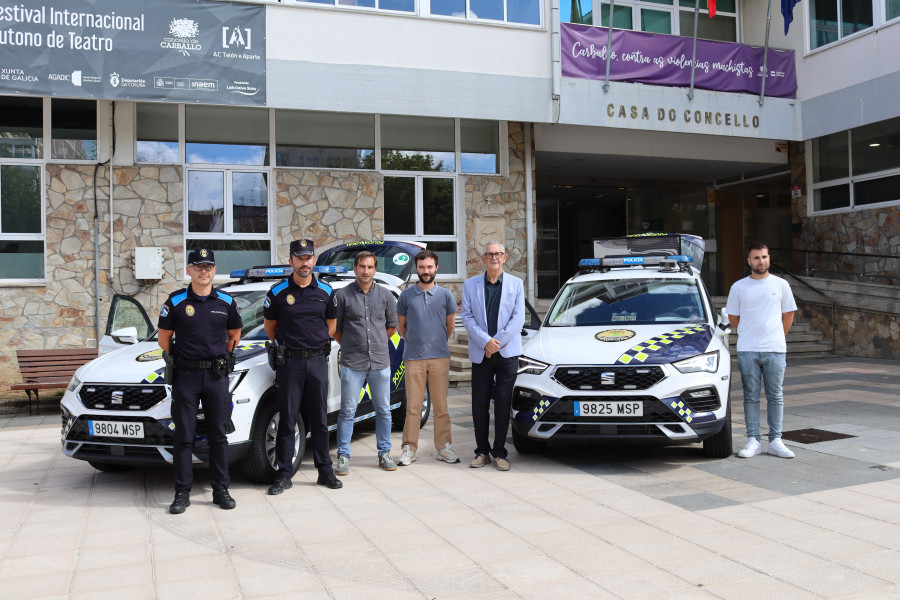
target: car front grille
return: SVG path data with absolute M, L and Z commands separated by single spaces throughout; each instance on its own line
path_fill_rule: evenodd
M 157 421 L 149 417 L 127 416 L 119 416 L 111 417 L 107 415 L 81 415 L 73 424 L 66 437 L 66 441 L 79 442 L 103 442 L 132 445 L 153 445 L 172 446 L 174 442 L 174 436 L 172 432 L 164 427 Z M 111 420 L 132 423 L 144 423 L 144 438 L 139 439 L 115 437 L 91 436 L 88 423 L 89 420 Z
M 642 390 L 649 388 L 665 378 L 664 370 L 658 366 L 635 366 L 623 367 L 601 366 L 562 366 L 557 368 L 553 375 L 553 379 L 568 389 L 578 391 L 582 390 L 587 391 Z
M 679 418 L 667 407 L 654 397 L 646 396 L 564 396 L 550 406 L 541 416 L 538 421 L 572 423 L 667 423 L 680 422 Z M 574 416 L 574 401 L 611 401 L 615 402 L 636 401 L 643 401 L 643 416 L 618 417 L 608 416 Z
M 132 385 L 94 384 L 84 383 L 78 393 L 83 405 L 91 410 L 126 411 L 130 410 L 141 411 L 148 410 L 166 398 L 166 389 L 164 385 Z
M 130 458 L 151 459 L 157 459 L 162 462 L 165 462 L 158 450 L 152 446 L 115 446 L 85 443 L 79 449 L 74 456 L 78 457 L 111 456 Z

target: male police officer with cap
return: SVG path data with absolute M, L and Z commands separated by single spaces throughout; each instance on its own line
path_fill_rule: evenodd
M 276 457 L 278 469 L 275 480 L 268 490 L 268 495 L 277 495 L 292 487 L 296 419 L 299 411 L 312 437 L 314 463 L 318 471 L 317 484 L 333 489 L 341 488 L 343 483 L 335 477 L 329 452 L 329 436 L 326 419 L 328 386 L 330 338 L 335 332 L 336 312 L 332 288 L 312 275 L 315 258 L 313 241 L 306 239 L 291 241 L 289 261 L 293 271 L 291 276 L 271 288 L 267 293 L 264 304 L 264 328 L 269 339 L 285 347 L 285 358 L 280 366 L 276 361 L 277 399 L 280 417 L 276 441 Z
M 175 443 L 173 451 L 175 498 L 168 511 L 173 514 L 183 513 L 190 504 L 189 498 L 192 481 L 192 450 L 199 402 L 202 401 L 209 444 L 210 481 L 213 488 L 213 502 L 224 509 L 233 509 L 237 504 L 228 492 L 229 480 L 226 433 L 225 429 L 231 405 L 227 374 L 229 369 L 228 350 L 232 351 L 240 339 L 242 320 L 233 298 L 213 289 L 213 278 L 216 272 L 214 253 L 207 248 L 189 252 L 187 272 L 192 281 L 186 289 L 173 292 L 162 305 L 158 325 L 158 344 L 165 352 L 167 360 L 174 360 L 174 379 L 165 383 L 172 384 L 172 416 L 175 426 Z

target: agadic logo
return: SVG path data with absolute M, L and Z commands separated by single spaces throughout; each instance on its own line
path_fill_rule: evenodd
M 112 87 L 118 87 L 120 80 L 119 76 L 117 73 L 113 72 L 110 76 L 109 80 Z
M 169 25 L 169 33 L 171 37 L 164 38 L 160 45 L 163 48 L 176 50 L 185 56 L 190 56 L 190 51 L 198 51 L 203 50 L 198 38 L 199 34 L 199 26 L 197 22 L 191 19 L 173 19 Z

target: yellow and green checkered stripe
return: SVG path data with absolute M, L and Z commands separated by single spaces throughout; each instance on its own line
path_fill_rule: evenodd
M 655 354 L 668 350 L 672 345 L 677 343 L 687 337 L 706 332 L 706 326 L 699 325 L 682 328 L 654 337 L 642 342 L 626 351 L 617 359 L 616 364 L 622 364 L 643 363 L 649 358 Z

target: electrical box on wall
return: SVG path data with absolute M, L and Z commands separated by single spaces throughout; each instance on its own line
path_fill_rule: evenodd
M 163 247 L 139 247 L 134 249 L 133 254 L 133 269 L 135 279 L 145 279 L 158 280 L 163 278 Z

